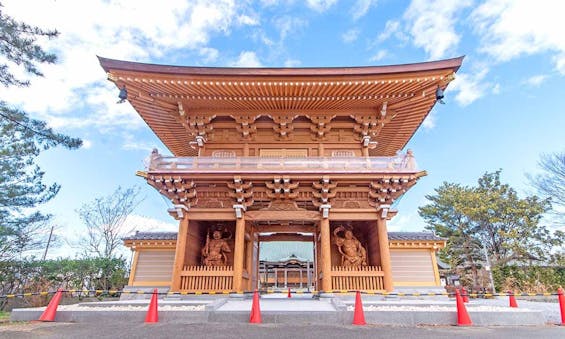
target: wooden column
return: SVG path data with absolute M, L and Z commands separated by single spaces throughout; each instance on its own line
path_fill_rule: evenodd
M 332 290 L 331 277 L 331 256 L 330 227 L 329 218 L 322 218 L 320 221 L 320 233 L 321 239 L 320 243 L 321 249 L 321 259 L 322 281 L 322 291 L 328 291 L 328 292 Z
M 245 217 L 243 213 L 241 217 L 236 219 L 235 239 L 234 260 L 233 266 L 234 272 L 233 287 L 236 292 L 243 292 L 242 279 L 243 272 L 244 254 L 245 230 Z
M 139 255 L 139 250 L 135 250 L 133 254 L 134 255 L 133 257 L 128 284 L 130 286 L 132 286 L 134 282 L 136 271 Z
M 179 225 L 179 231 L 177 237 L 175 256 L 173 270 L 171 287 L 171 291 L 176 292 L 180 291 L 181 273 L 184 267 L 184 263 L 186 254 L 186 247 L 188 231 L 189 222 L 188 213 L 185 212 L 180 220 Z
M 386 219 L 382 218 L 377 218 L 377 229 L 379 241 L 379 246 L 381 262 L 381 267 L 383 271 L 384 275 L 384 287 L 387 292 L 391 292 L 393 290 L 392 273 L 389 243 L 387 230 L 386 223 Z

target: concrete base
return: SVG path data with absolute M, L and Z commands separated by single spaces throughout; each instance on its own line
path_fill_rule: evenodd
M 169 292 L 169 287 L 159 287 L 155 286 L 153 287 L 125 286 L 123 290 L 125 293 L 120 294 L 120 301 L 139 300 L 150 300 L 153 292 L 156 287 L 161 295 Z M 139 291 L 145 292 L 142 294 L 137 292 Z
M 351 324 L 353 319 L 352 300 L 339 298 L 315 300 L 304 298 L 281 299 L 261 297 L 260 305 L 263 323 L 314 324 Z M 250 314 L 251 300 L 225 297 L 212 299 L 195 298 L 189 300 L 159 300 L 159 313 L 159 321 L 169 323 L 203 323 L 210 322 L 233 323 L 248 323 Z M 363 306 L 410 307 L 412 310 L 384 310 L 364 311 L 366 322 L 370 324 L 402 326 L 431 325 L 456 325 L 457 315 L 455 311 L 429 310 L 435 306 L 450 307 L 455 308 L 455 301 L 432 301 L 428 302 L 419 300 L 371 300 L 363 296 Z M 61 322 L 103 322 L 118 321 L 125 323 L 139 323 L 144 321 L 148 304 L 147 300 L 85 303 L 80 304 L 80 310 L 65 310 L 64 306 L 60 307 L 55 320 Z M 467 309 L 474 326 L 492 326 L 543 325 L 546 321 L 541 311 L 498 308 L 494 311 L 484 311 L 473 305 L 468 305 Z M 26 308 L 24 309 L 14 309 L 11 314 L 11 321 L 31 321 L 39 318 L 45 308 Z M 193 306 L 204 305 L 204 309 L 199 311 L 181 310 L 174 310 L 175 306 Z M 127 310 L 127 308 L 137 306 L 136 310 Z M 100 307 L 108 307 L 104 312 Z M 115 310 L 119 307 L 124 310 Z

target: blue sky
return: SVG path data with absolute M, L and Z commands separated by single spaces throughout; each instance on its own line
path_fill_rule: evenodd
M 43 67 L 45 78 L 32 80 L 32 86 L 25 89 L 9 89 L 2 97 L 61 131 L 83 139 L 86 145 L 78 151 L 48 150 L 39 159 L 47 181 L 62 184 L 61 193 L 43 208 L 54 214 L 59 233 L 73 242 L 85 230 L 75 210 L 96 197 L 111 193 L 118 186 L 140 185 L 145 199 L 127 223 L 142 230 L 176 230 L 176 222 L 166 213 L 169 203 L 134 174 L 154 146 L 164 153 L 169 153 L 129 105 L 116 105 L 117 91 L 98 64 L 96 56 L 143 62 L 198 66 L 263 67 L 312 67 L 377 65 L 411 63 L 466 55 L 462 68 L 446 92 L 446 105 L 437 105 L 407 146 L 414 150 L 419 167 L 429 172 L 398 204 L 399 214 L 389 225 L 389 230 L 414 231 L 423 229 L 424 224 L 417 214 L 417 207 L 425 203 L 425 197 L 444 181 L 472 184 L 486 171 L 503 170 L 503 180 L 525 194 L 531 191 L 524 173 L 535 173 L 540 154 L 565 151 L 565 33 L 565 22 L 561 17 L 565 4 L 559 1 L 488 0 L 484 1 L 378 0 L 237 1 L 233 0 L 201 1 L 86 1 L 43 1 L 3 0 L 4 11 L 15 18 L 46 28 L 57 28 L 61 34 L 56 40 L 43 42 L 45 47 L 59 55 L 59 63 Z M 61 249 L 52 255 L 72 253 L 67 249 Z

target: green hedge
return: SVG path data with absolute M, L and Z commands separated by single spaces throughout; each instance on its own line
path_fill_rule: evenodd
M 510 290 L 531 293 L 556 292 L 559 287 L 565 286 L 565 267 L 531 266 L 522 266 L 510 265 L 512 266 L 498 267 L 493 269 L 493 277 L 498 292 Z
M 121 290 L 127 283 L 127 274 L 128 270 L 126 260 L 122 258 L 107 259 L 103 258 L 86 258 L 82 259 L 62 259 L 41 261 L 37 260 L 0 261 L 0 291 L 1 295 L 54 290 L 58 288 L 82 290 Z M 3 298 L 0 302 L 0 309 L 4 308 L 7 300 Z

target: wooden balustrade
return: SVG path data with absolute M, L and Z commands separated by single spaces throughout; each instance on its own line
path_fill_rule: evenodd
M 219 291 L 233 291 L 233 266 L 185 266 L 181 274 L 181 278 L 180 291 L 190 292 Z
M 350 267 L 334 266 L 331 271 L 332 281 L 332 289 L 337 290 L 366 290 L 373 291 L 384 290 L 384 273 L 380 266 L 372 266 Z

